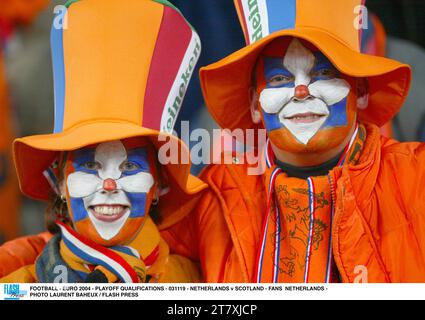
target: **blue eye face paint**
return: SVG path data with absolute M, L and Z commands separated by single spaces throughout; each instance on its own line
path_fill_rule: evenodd
M 97 174 L 97 170 L 91 169 L 90 170 L 87 164 L 96 162 L 95 161 L 95 149 L 91 148 L 85 148 L 74 151 L 72 154 L 72 164 L 75 172 L 77 172 L 78 171 L 96 175 Z
M 295 87 L 295 78 L 292 73 L 283 66 L 283 58 L 264 57 L 264 77 L 266 85 L 266 88 L 286 88 L 290 89 Z M 285 126 L 281 123 L 277 114 L 268 113 L 263 109 L 263 119 L 266 129 L 268 132 L 282 128 Z M 276 86 L 270 84 L 270 80 L 275 77 L 280 75 L 289 78 L 293 79 L 293 80 L 283 84 Z
M 281 58 L 264 57 L 264 74 L 266 82 L 266 88 L 295 88 L 295 78 L 293 74 L 283 66 L 283 59 Z M 289 78 L 293 79 L 287 83 L 276 86 L 272 86 L 269 81 L 274 77 L 280 75 Z
M 95 164 L 95 148 L 82 148 L 71 153 L 70 156 L 71 161 L 67 165 L 66 169 L 67 175 L 72 172 L 80 172 L 92 175 L 97 176 L 97 170 L 89 169 L 87 164 Z M 70 197 L 70 205 L 72 213 L 72 217 L 74 222 L 78 222 L 87 218 L 88 214 L 87 210 L 84 204 L 83 198 Z
M 311 82 L 309 83 L 312 83 L 319 80 L 328 80 L 339 77 L 340 75 L 338 71 L 335 67 L 324 54 L 320 52 L 317 52 L 314 54 L 315 58 L 315 64 L 311 72 Z M 329 72 L 329 74 L 328 75 L 324 74 L 317 74 L 321 71 L 325 71 L 325 70 Z
M 134 149 L 128 150 L 127 162 L 135 166 L 135 170 L 123 170 L 122 173 L 123 176 L 133 176 L 137 179 L 136 175 L 142 173 L 150 173 L 150 167 L 148 157 L 148 153 L 146 148 L 138 148 Z M 144 217 L 146 213 L 147 192 L 128 192 L 126 194 L 130 201 L 132 210 L 131 210 L 130 218 Z
M 316 62 L 314 67 L 312 71 L 312 75 L 321 72 L 319 71 L 327 70 L 329 73 L 329 75 L 319 75 L 313 77 L 311 83 L 318 81 L 324 81 L 329 80 L 340 77 L 340 73 L 328 58 L 321 52 L 317 52 L 313 55 L 315 55 Z M 328 106 L 330 113 L 327 119 L 322 128 L 329 128 L 342 126 L 346 126 L 348 122 L 347 117 L 347 97 L 333 105 Z
M 150 168 L 148 160 L 147 149 L 145 148 L 138 148 L 134 149 L 131 149 L 126 152 L 128 152 L 127 157 L 127 163 L 131 164 L 133 167 L 133 169 L 124 170 L 123 168 L 122 173 L 124 176 L 133 175 L 141 172 L 145 172 L 149 173 Z

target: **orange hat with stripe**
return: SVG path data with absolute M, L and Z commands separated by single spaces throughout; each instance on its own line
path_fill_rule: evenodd
M 148 137 L 157 148 L 171 140 L 178 144 L 181 159 L 189 159 L 189 151 L 182 141 L 171 134 L 189 82 L 200 53 L 201 45 L 198 36 L 178 10 L 165 0 L 75 0 L 67 2 L 63 11 L 58 13 L 53 23 L 51 37 L 55 99 L 55 118 L 54 133 L 21 138 L 14 141 L 14 158 L 22 192 L 35 199 L 48 200 L 50 187 L 43 174 L 60 152 L 78 149 L 91 144 L 134 137 Z M 190 163 L 166 164 L 171 182 L 186 194 L 193 194 L 207 187 L 204 183 L 190 174 Z M 168 138 L 159 140 L 160 133 Z
M 381 126 L 393 118 L 399 111 L 408 93 L 411 80 L 411 70 L 409 66 L 390 59 L 360 53 L 360 46 L 363 28 L 367 28 L 367 10 L 363 0 L 234 0 L 247 43 L 246 47 L 215 63 L 201 69 L 200 77 L 204 98 L 211 114 L 222 128 L 237 129 L 260 128 L 262 124 L 254 125 L 251 119 L 250 104 L 250 89 L 252 85 L 252 72 L 258 57 L 263 49 L 276 38 L 283 37 L 294 37 L 307 41 L 319 49 L 335 66 L 340 72 L 353 77 L 364 77 L 368 79 L 369 87 L 369 104 L 367 108 L 359 111 L 359 120 L 374 123 Z

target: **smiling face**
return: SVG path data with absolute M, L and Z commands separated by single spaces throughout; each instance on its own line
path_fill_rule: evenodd
M 69 211 L 76 230 L 81 234 L 102 245 L 109 246 L 128 242 L 139 230 L 149 210 L 154 192 L 155 176 L 153 156 L 153 151 L 144 140 L 129 140 L 123 141 L 112 141 L 80 149 L 69 153 L 65 166 L 66 195 Z
M 355 110 L 355 96 L 351 92 L 350 78 L 345 79 L 325 56 L 316 49 L 295 39 L 279 39 L 266 47 L 257 65 L 256 75 L 257 83 L 257 90 L 261 107 L 262 120 L 274 145 L 280 149 L 290 152 L 318 152 L 334 148 L 344 141 L 352 128 L 356 117 Z

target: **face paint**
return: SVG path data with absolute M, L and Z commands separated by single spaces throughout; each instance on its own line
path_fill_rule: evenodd
M 349 132 L 355 117 L 355 109 L 348 103 L 353 100 L 350 96 L 351 86 L 339 73 L 329 60 L 320 52 L 311 50 L 303 45 L 299 40 L 293 39 L 288 46 L 284 39 L 271 44 L 270 48 L 266 48 L 257 66 L 257 89 L 259 93 L 263 122 L 273 143 L 280 149 L 292 152 L 308 152 L 328 149 L 341 143 Z M 282 56 L 286 46 L 286 53 Z
M 65 168 L 66 186 L 68 205 L 71 216 L 77 231 L 95 241 L 104 245 L 110 245 L 117 244 L 132 237 L 142 224 L 143 220 L 149 209 L 154 181 L 152 173 L 152 166 L 148 153 L 149 149 L 145 146 L 126 148 L 121 141 L 99 143 L 96 147 L 88 147 L 74 151 L 68 157 Z

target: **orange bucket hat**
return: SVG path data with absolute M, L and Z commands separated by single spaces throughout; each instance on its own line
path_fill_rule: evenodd
M 411 70 L 409 66 L 390 59 L 360 53 L 361 36 L 367 10 L 363 0 L 234 0 L 241 24 L 246 38 L 247 46 L 219 61 L 201 69 L 200 78 L 203 95 L 210 113 L 221 127 L 233 130 L 237 128 L 246 129 L 263 127 L 252 123 L 250 109 L 250 87 L 252 87 L 252 72 L 258 57 L 262 50 L 275 39 L 282 37 L 293 37 L 305 40 L 319 49 L 336 67 L 341 73 L 354 77 L 364 77 L 368 79 L 369 87 L 369 104 L 367 108 L 359 111 L 359 119 L 381 126 L 393 118 L 399 111 L 408 93 L 411 80 Z
M 165 0 L 75 0 L 66 2 L 64 10 L 57 15 L 53 23 L 51 38 L 55 96 L 55 118 L 54 133 L 21 138 L 14 141 L 14 160 L 22 192 L 30 197 L 41 200 L 48 200 L 50 186 L 43 173 L 57 157 L 58 152 L 78 149 L 96 143 L 133 137 L 148 137 L 157 149 L 171 139 L 178 144 L 182 159 L 189 159 L 189 151 L 182 141 L 171 134 L 191 76 L 200 53 L 200 39 L 178 10 Z M 190 174 L 190 163 L 166 164 L 170 183 L 186 194 L 195 194 L 207 186 L 201 181 Z M 164 141 L 158 141 L 159 134 L 169 137 Z

